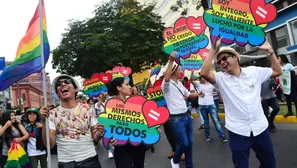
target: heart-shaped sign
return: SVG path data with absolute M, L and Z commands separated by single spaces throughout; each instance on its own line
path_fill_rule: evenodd
M 258 25 L 268 23 L 273 21 L 276 17 L 277 13 L 277 9 L 271 4 L 266 4 L 265 0 L 251 0 L 251 4 L 250 5 L 251 11 L 255 19 L 256 25 Z
M 191 16 L 187 18 L 187 27 L 198 36 L 204 31 L 205 31 L 206 27 L 207 27 L 204 21 L 202 16 L 200 16 L 196 18 L 192 16 Z
M 120 72 L 120 70 L 121 66 L 115 66 L 112 70 L 112 72 Z
M 158 107 L 157 103 L 154 101 L 148 100 L 150 101 L 145 102 L 143 106 L 143 113 L 147 122 L 149 128 L 153 126 L 160 125 L 164 123 L 168 120 L 170 114 L 169 113 L 168 109 L 165 107 L 164 106 Z
M 94 73 L 91 77 L 90 79 L 86 79 L 83 83 L 84 86 L 88 85 L 92 83 L 98 82 L 100 80 L 99 77 L 99 73 Z
M 202 49 L 199 51 L 199 54 L 204 61 L 207 57 L 209 53 L 209 50 L 206 48 Z
M 103 82 L 105 84 L 109 82 L 112 78 L 112 74 L 110 73 L 100 73 L 99 76 L 99 80 Z
M 130 67 L 126 67 L 122 66 L 122 68 L 121 66 L 119 70 L 124 77 L 129 76 L 132 71 Z

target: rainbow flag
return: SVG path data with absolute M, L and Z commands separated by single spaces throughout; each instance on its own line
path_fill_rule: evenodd
M 5 89 L 9 87 L 20 80 L 34 73 L 39 72 L 45 67 L 42 67 L 41 49 L 41 45 L 43 45 L 44 53 L 44 63 L 46 64 L 48 60 L 50 53 L 50 48 L 47 36 L 47 31 L 46 20 L 44 4 L 42 0 L 42 18 L 40 18 L 39 5 L 37 7 L 33 17 L 30 22 L 27 30 L 25 35 L 19 43 L 15 59 L 3 72 L 0 77 L 0 91 Z M 41 44 L 41 40 L 40 35 L 41 32 L 40 27 L 40 20 L 43 24 L 43 44 Z
M 151 71 L 150 76 L 151 77 L 155 75 L 158 75 L 161 70 L 161 65 L 159 64 L 157 64 L 153 66 Z
M 28 156 L 23 148 L 19 143 L 13 142 L 12 142 L 10 150 L 8 152 L 8 156 L 7 161 L 5 165 L 6 168 L 31 168 L 31 165 Z

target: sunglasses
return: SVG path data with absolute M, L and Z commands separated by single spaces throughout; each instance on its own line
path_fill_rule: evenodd
M 62 85 L 63 83 L 68 84 L 72 83 L 72 80 L 70 79 L 63 79 L 65 80 L 60 80 L 56 82 L 56 86 L 58 87 Z
M 233 57 L 233 55 L 227 55 L 229 56 L 225 56 L 221 58 L 221 59 L 217 61 L 217 65 L 218 63 L 220 65 L 222 61 L 226 61 L 229 57 Z

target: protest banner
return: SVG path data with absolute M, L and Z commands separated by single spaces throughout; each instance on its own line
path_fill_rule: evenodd
M 202 17 L 201 16 L 196 18 L 192 16 L 188 17 L 189 18 L 184 17 L 178 18 L 173 27 L 166 28 L 163 32 L 163 38 L 165 42 L 164 41 L 163 49 L 165 53 L 169 55 L 170 54 L 174 51 L 178 52 L 176 61 L 179 64 L 180 57 L 184 59 L 190 57 L 191 53 L 196 53 L 201 49 L 207 47 L 207 46 L 209 42 L 208 38 L 204 33 L 207 26 L 204 22 Z
M 223 44 L 230 45 L 236 42 L 240 46 L 244 46 L 248 44 L 252 46 L 258 46 L 262 45 L 265 41 L 265 33 L 264 29 L 266 28 L 268 23 L 272 22 L 276 17 L 277 11 L 275 7 L 271 4 L 266 4 L 265 0 L 212 0 L 211 8 L 205 11 L 203 17 L 205 22 L 211 30 L 210 37 L 211 41 L 214 46 L 219 37 L 223 37 L 222 42 Z
M 112 75 L 109 73 L 96 73 L 92 75 L 90 79 L 86 79 L 83 83 L 84 88 L 83 88 L 82 92 L 87 95 L 91 97 L 96 97 L 100 95 L 101 93 L 106 92 L 107 92 L 107 88 L 105 84 L 109 82 L 112 78 Z
M 157 80 L 152 87 L 148 87 L 146 90 L 147 98 L 147 100 L 151 100 L 155 101 L 158 105 L 159 106 L 167 106 L 166 101 L 164 97 L 163 92 L 161 88 L 162 80 Z
M 158 142 L 160 138 L 160 134 L 158 130 L 159 125 L 163 124 L 168 120 L 169 116 L 169 112 L 167 108 L 163 106 L 159 107 L 155 101 L 147 100 L 141 96 L 135 96 L 128 98 L 124 103 L 121 99 L 115 98 L 110 99 L 106 104 L 105 109 L 105 113 L 101 113 L 98 117 L 98 122 L 104 125 L 105 131 L 103 139 L 103 143 L 106 148 L 109 143 L 111 139 L 117 140 L 117 144 L 121 146 L 129 143 L 134 146 L 140 145 L 141 143 L 145 144 L 150 145 L 154 144 Z

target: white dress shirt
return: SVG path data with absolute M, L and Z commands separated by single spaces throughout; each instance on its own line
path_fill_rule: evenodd
M 261 93 L 261 84 L 272 76 L 272 68 L 264 68 L 251 66 L 246 68 L 241 68 L 241 73 L 238 78 L 223 72 L 219 72 L 215 73 L 216 84 L 214 86 L 219 89 L 224 103 L 224 107 L 226 116 L 226 128 L 230 131 L 240 135 L 249 137 L 252 131 L 254 136 L 258 135 L 267 129 L 268 123 L 263 111 L 261 104 L 260 91 Z
M 198 83 L 198 92 L 202 92 L 204 93 L 204 97 L 199 97 L 198 100 L 198 104 L 201 105 L 213 105 L 214 103 L 213 95 L 213 91 L 215 88 L 213 85 L 207 82 L 205 83 Z
M 183 86 L 181 82 L 176 82 L 172 80 L 169 82 L 165 82 L 167 81 L 163 80 L 161 88 L 163 92 L 165 99 L 167 103 L 167 107 L 169 110 L 171 115 L 172 114 L 179 114 L 187 112 L 187 106 L 185 100 L 186 97 L 187 99 L 190 95 L 190 92 Z

